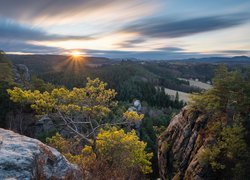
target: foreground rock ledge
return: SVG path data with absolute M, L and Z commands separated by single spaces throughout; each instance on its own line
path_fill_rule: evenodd
M 80 173 L 76 166 L 73 165 L 68 162 L 63 155 L 62 155 L 55 149 L 50 147 L 35 139 L 20 135 L 11 131 L 0 128 L 0 179 L 81 179 Z

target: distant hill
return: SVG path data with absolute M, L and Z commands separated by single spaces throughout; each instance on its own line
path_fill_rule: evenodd
M 198 79 L 203 82 L 211 81 L 214 71 L 218 64 L 226 64 L 231 69 L 240 68 L 238 69 L 246 68 L 250 62 L 250 57 L 245 56 L 229 57 L 213 57 L 192 59 L 174 60 L 151 61 L 112 59 L 101 57 L 84 57 L 80 60 L 72 60 L 71 56 L 59 55 L 5 55 L 11 60 L 13 64 L 25 64 L 29 69 L 31 73 L 37 75 L 41 78 L 52 83 L 67 84 L 68 80 L 73 85 L 81 84 L 83 79 L 87 77 L 99 77 L 111 84 L 118 84 L 121 80 L 121 75 L 123 81 L 133 76 L 137 79 L 146 79 L 155 83 L 165 84 L 167 88 L 172 88 L 179 91 L 180 89 L 176 87 L 184 83 L 177 80 L 175 78 Z M 172 82 L 176 80 L 175 87 L 173 87 Z M 118 78 L 117 82 L 113 80 Z
M 35 72 L 40 71 L 47 72 L 64 69 L 75 61 L 70 56 L 62 55 L 5 55 L 15 64 L 24 64 L 30 69 Z M 103 64 L 103 65 L 115 63 L 116 61 L 107 58 L 101 57 L 84 57 L 79 61 L 77 61 L 76 65 L 80 67 L 81 67 L 87 64 L 90 64 L 90 66 L 94 66 L 96 64 Z
M 250 64 L 250 57 L 246 56 L 236 56 L 232 57 L 214 57 L 194 58 L 173 60 L 171 60 L 165 59 L 167 60 L 156 60 L 158 59 L 152 60 L 147 60 L 148 62 L 153 61 L 161 62 L 163 61 L 172 62 L 176 62 L 197 63 L 222 63 L 243 64 Z M 56 64 L 63 61 L 67 61 L 71 59 L 71 57 L 70 56 L 62 55 L 16 55 L 8 54 L 10 55 L 5 55 L 14 62 L 22 63 L 26 64 L 27 63 L 35 64 L 36 63 L 42 63 L 42 62 L 46 63 L 47 60 L 51 61 L 51 62 Z M 95 64 L 112 64 L 123 61 L 146 62 L 144 60 L 136 59 L 135 58 L 125 59 L 119 58 L 121 59 L 112 59 L 104 57 L 83 57 L 84 63 Z M 30 62 L 34 60 L 35 58 L 36 62 Z
M 250 57 L 246 56 L 237 56 L 233 57 L 215 57 L 199 58 L 194 58 L 179 60 L 175 60 L 171 62 L 184 62 L 189 63 L 187 62 L 192 63 L 220 63 L 239 64 L 250 64 Z
M 97 77 L 108 83 L 110 87 L 116 89 L 120 96 L 127 93 L 123 90 L 133 91 L 136 93 L 145 89 L 144 85 L 147 84 L 151 87 L 158 86 L 181 92 L 180 91 L 188 93 L 199 92 L 201 88 L 190 86 L 190 82 L 181 80 L 180 78 L 197 80 L 205 83 L 210 82 L 214 75 L 214 72 L 218 65 L 222 63 L 227 65 L 230 70 L 240 69 L 244 73 L 250 64 L 250 58 L 243 56 L 229 58 L 227 57 L 217 57 L 168 61 L 151 61 L 112 59 L 101 57 L 83 57 L 79 60 L 74 60 L 72 57 L 63 55 L 7 55 L 14 65 L 23 64 L 27 66 L 31 74 L 35 75 L 39 78 L 56 85 L 63 85 L 69 88 L 82 86 L 85 82 L 87 77 L 95 78 Z M 141 87 L 135 87 L 135 83 L 140 84 Z M 140 95 L 136 94 L 133 96 L 137 97 Z

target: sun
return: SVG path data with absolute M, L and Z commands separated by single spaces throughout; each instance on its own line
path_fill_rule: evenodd
M 76 58 L 82 56 L 82 53 L 78 51 L 74 51 L 70 53 L 72 57 Z

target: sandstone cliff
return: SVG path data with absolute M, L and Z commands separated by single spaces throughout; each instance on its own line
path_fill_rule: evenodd
M 0 179 L 81 179 L 79 175 L 79 171 L 76 166 L 71 164 L 56 150 L 46 145 L 35 139 L 20 135 L 8 130 L 0 129 Z
M 201 166 L 198 161 L 198 151 L 203 149 L 201 148 L 206 145 L 207 141 L 205 136 L 204 129 L 206 126 L 208 117 L 200 112 L 194 111 L 189 111 L 186 106 L 181 112 L 172 119 L 168 127 L 163 134 L 159 137 L 158 146 L 158 156 L 160 173 L 161 179 L 182 179 L 193 180 L 212 179 L 209 176 L 210 173 L 208 172 L 207 168 Z

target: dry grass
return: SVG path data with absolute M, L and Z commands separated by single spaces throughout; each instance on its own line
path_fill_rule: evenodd
M 179 100 L 184 100 L 182 101 L 187 102 L 190 95 L 191 94 L 183 92 L 170 89 L 166 88 L 164 88 L 166 94 L 170 95 L 172 99 L 175 99 L 176 93 L 177 91 L 179 95 Z
M 212 86 L 212 85 L 205 83 L 204 83 L 200 81 L 191 80 L 182 78 L 177 78 L 181 80 L 188 81 L 190 85 L 191 86 L 192 86 L 207 90 L 208 88 L 209 90 Z

